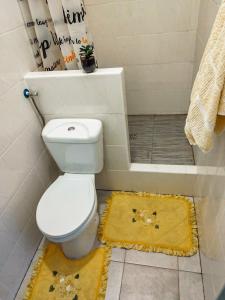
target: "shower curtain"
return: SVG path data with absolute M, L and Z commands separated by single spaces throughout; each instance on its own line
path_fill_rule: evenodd
M 93 41 L 88 30 L 85 6 L 83 0 L 18 0 L 19 4 L 26 26 L 27 32 L 37 65 L 38 69 L 48 71 L 70 69 L 81 69 L 79 53 L 81 46 L 90 44 L 93 45 Z

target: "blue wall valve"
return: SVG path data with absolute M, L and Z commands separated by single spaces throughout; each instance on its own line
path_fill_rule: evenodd
M 34 91 L 36 92 L 31 92 L 29 89 L 25 88 L 23 92 L 24 97 L 28 99 L 30 96 L 37 96 L 38 94 L 38 92 Z
M 30 91 L 26 88 L 25 90 L 24 88 L 23 94 L 25 98 L 29 98 L 30 96 Z

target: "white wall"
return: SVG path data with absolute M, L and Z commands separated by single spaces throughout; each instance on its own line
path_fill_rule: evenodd
M 101 120 L 103 124 L 104 146 L 104 170 L 128 170 L 130 163 L 130 155 L 129 150 L 126 108 L 126 101 L 124 83 L 124 73 L 121 67 L 111 69 L 99 69 L 94 73 L 90 74 L 86 74 L 82 71 L 75 70 L 73 71 L 65 71 L 28 73 L 25 78 L 30 89 L 37 90 L 40 94 L 35 100 L 47 121 L 57 118 L 92 118 Z
M 196 193 L 200 196 L 197 203 L 198 220 L 201 249 L 201 257 L 205 294 L 206 300 L 212 300 L 216 299 L 219 293 L 225 284 L 225 189 L 224 185 L 225 179 L 225 151 L 225 134 L 215 138 L 214 150 L 207 154 L 202 154 L 196 147 L 195 151 L 196 161 L 197 165 L 206 166 L 211 175 L 199 176 L 197 183 L 197 189 Z M 196 56 L 195 73 L 196 73 L 207 41 L 220 4 L 222 0 L 201 0 L 199 20 L 196 47 Z
M 0 299 L 7 300 L 13 298 L 21 282 L 33 255 L 41 238 L 41 234 L 37 228 L 35 221 L 35 215 L 36 205 L 47 186 L 51 182 L 52 178 L 55 173 L 55 165 L 50 161 L 40 137 L 41 127 L 28 101 L 23 98 L 22 94 L 24 87 L 23 77 L 25 73 L 36 68 L 21 17 L 17 2 L 15 1 L 0 1 L 0 8 L 0 118 Z
M 122 0 L 85 0 L 88 16 L 90 30 L 93 34 L 100 67 L 108 67 L 123 66 L 125 70 L 127 92 L 128 114 L 135 114 L 186 113 L 188 108 L 193 73 L 193 69 L 199 0 Z
M 36 98 L 36 102 L 45 117 L 46 121 L 56 118 L 94 118 L 99 119 L 103 122 L 104 142 L 104 168 L 102 172 L 96 176 L 96 187 L 100 189 L 136 191 L 145 191 L 161 193 L 170 193 L 192 195 L 197 169 L 195 166 L 171 166 L 149 165 L 130 164 L 129 146 L 126 109 L 126 99 L 122 68 L 113 68 L 111 69 L 98 69 L 95 73 L 87 74 L 81 71 L 75 71 L 37 72 L 28 73 L 25 77 L 28 85 L 31 90 L 37 90 L 39 94 Z
M 209 37 L 216 15 L 218 11 L 219 6 L 221 2 L 221 0 L 201 0 L 201 2 L 199 10 L 199 17 L 197 34 L 196 43 L 195 63 L 194 70 L 194 78 L 195 76 L 197 71 L 201 60 L 202 55 Z

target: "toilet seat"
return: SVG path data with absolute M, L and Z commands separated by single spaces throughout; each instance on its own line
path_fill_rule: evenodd
M 37 224 L 41 232 L 50 240 L 57 242 L 61 242 L 73 238 L 82 231 L 82 229 L 89 220 L 97 206 L 96 199 L 96 194 L 94 180 L 94 175 L 66 174 L 62 176 L 59 176 L 55 182 L 49 187 L 40 200 L 37 207 L 36 216 Z

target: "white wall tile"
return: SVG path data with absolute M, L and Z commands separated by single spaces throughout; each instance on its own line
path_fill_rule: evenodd
M 104 153 L 105 157 L 105 161 L 104 165 L 107 170 L 127 170 L 129 169 L 130 159 L 130 155 L 129 150 L 127 147 L 123 146 L 105 146 Z
M 38 161 L 37 162 L 35 169 L 36 169 L 36 173 L 43 185 L 46 189 L 57 177 L 59 173 L 58 167 L 51 157 L 48 151 L 46 150 L 47 151 L 43 151 Z
M 21 79 L 14 87 L 9 89 L 4 95 L 0 96 L 0 108 L 1 114 L 0 123 L 0 127 L 5 129 L 0 131 L 0 156 L 9 146 L 23 131 L 28 122 L 34 119 L 34 113 L 28 100 L 27 100 L 22 96 L 23 90 L 25 86 Z
M 162 89 L 157 89 L 153 90 L 148 88 L 149 89 L 135 90 L 127 90 L 127 98 L 129 99 L 128 114 L 132 115 L 139 114 L 143 115 L 146 114 L 183 114 L 187 113 L 189 105 L 190 99 L 190 89 L 188 89 L 177 86 L 177 87 L 173 89 L 169 87 Z M 182 99 L 182 101 L 179 100 Z
M 7 259 L 15 245 L 16 244 L 17 236 L 11 234 L 6 226 L 3 222 L 4 221 L 0 220 L 0 238 L 1 242 L 0 259 L 0 269 L 2 269 Z
M 37 120 L 33 119 L 17 138 L 15 136 L 15 141 L 8 147 L 6 152 L 2 156 L 0 160 L 0 166 L 1 164 L 0 173 L 0 178 L 2 185 L 0 194 L 5 198 L 9 198 L 13 196 L 15 192 L 23 181 L 27 173 L 33 168 L 42 152 L 44 148 L 44 146 L 40 136 L 40 126 Z
M 36 221 L 36 210 L 33 214 L 32 213 L 29 221 L 28 221 L 22 233 L 18 242 L 19 245 L 27 252 L 27 256 L 29 257 L 33 256 L 34 253 L 37 249 L 43 237 L 42 233 L 40 231 L 37 226 Z
M 13 298 L 13 294 L 11 292 L 6 286 L 1 283 L 0 284 L 0 299 L 3 300 L 11 300 Z
M 205 48 L 205 46 L 201 39 L 200 39 L 198 35 L 196 41 L 196 47 L 195 60 L 193 76 L 193 80 L 194 80 L 196 76 L 200 65 L 201 59 L 203 55 Z
M 29 284 L 31 275 L 32 275 L 33 269 L 37 263 L 38 260 L 43 253 L 43 251 L 38 249 L 37 251 L 36 251 L 34 256 L 32 260 L 28 270 L 26 274 L 18 292 L 16 296 L 15 300 L 24 300 L 24 295 L 26 291 L 27 285 Z M 42 242 L 41 243 L 42 245 Z
M 125 67 L 126 85 L 129 102 L 129 107 L 128 114 L 143 114 L 143 106 L 145 110 L 144 114 L 165 113 L 185 113 L 187 110 L 189 105 L 193 72 L 193 65 L 190 63 L 176 63 L 172 64 L 164 64 L 129 66 Z
M 125 77 L 127 89 L 127 96 L 128 114 L 135 114 L 166 113 L 187 113 L 190 97 L 191 87 L 190 85 L 193 74 L 192 63 L 194 61 L 195 43 L 196 35 L 195 31 L 190 31 L 186 32 L 176 32 L 146 35 L 109 37 L 101 38 L 95 37 L 95 44 L 98 57 L 99 66 L 103 67 L 124 66 L 126 71 Z M 179 79 L 184 81 L 175 82 L 183 66 L 183 72 Z M 166 76 L 170 71 L 171 78 L 167 80 Z M 156 82 L 161 74 L 162 82 Z M 167 103 L 168 111 L 164 111 L 165 103 Z M 135 83 L 131 91 L 130 87 L 132 83 Z M 160 98 L 162 101 L 156 101 Z M 148 88 L 146 87 L 149 82 Z
M 201 0 L 200 11 L 199 16 L 198 31 L 198 35 L 205 46 L 212 28 L 212 26 L 215 20 L 216 15 L 218 11 L 218 4 L 214 3 L 216 2 L 212 0 Z
M 21 281 L 21 274 L 25 274 L 30 262 L 30 258 L 24 250 L 20 245 L 17 245 L 13 250 L 9 256 L 4 266 L 1 270 L 0 275 L 0 281 L 8 287 L 12 293 L 16 293 Z
M 28 100 L 24 99 L 22 95 L 25 86 L 23 80 L 24 75 L 29 71 L 33 71 L 36 67 L 32 52 L 18 7 L 17 1 L 2 1 L 0 5 L 0 66 L 0 143 L 0 299 L 9 300 L 13 299 L 22 280 L 40 240 L 41 235 L 36 225 L 35 214 L 36 206 L 46 186 L 46 180 L 52 176 L 48 168 L 43 168 L 41 172 L 37 172 L 39 159 L 44 150 L 44 146 L 41 137 L 41 127 Z M 49 158 L 45 158 L 46 165 Z M 38 176 L 42 176 L 41 180 Z
M 36 66 L 33 56 L 30 44 L 29 43 L 24 26 L 22 26 L 11 31 L 0 35 L 0 44 L 5 46 L 0 48 L 0 62 L 1 66 L 0 71 L 0 96 L 7 92 L 8 88 L 12 87 L 14 85 L 20 80 L 22 79 L 25 74 L 29 71 L 35 70 Z M 16 1 L 14 5 L 17 5 Z
M 155 64 L 159 64 L 158 68 L 164 69 L 163 64 L 169 64 L 170 73 L 173 74 L 173 63 L 192 63 L 194 60 L 195 44 L 200 0 L 185 0 L 181 1 L 177 0 L 168 1 L 158 0 L 134 0 L 130 1 L 106 0 L 86 0 L 85 3 L 87 7 L 89 25 L 93 34 L 98 61 L 100 67 L 133 66 L 137 68 L 148 65 L 153 68 Z M 135 90 L 131 89 L 127 95 L 128 112 L 132 114 L 161 113 L 186 113 L 188 109 L 189 97 L 190 93 L 189 80 L 188 78 L 183 89 L 177 85 L 174 90 L 170 80 L 165 81 L 158 91 L 159 95 L 153 93 L 149 93 L 149 89 L 140 88 Z M 132 72 L 135 84 L 142 86 L 142 78 L 151 78 L 150 74 L 141 77 L 139 73 Z M 164 101 L 168 102 L 169 111 L 162 110 Z M 162 101 L 157 102 L 157 95 Z M 126 75 L 126 81 L 129 82 L 129 78 Z M 152 74 L 152 78 L 155 78 L 156 74 Z M 168 86 L 170 86 L 170 91 L 168 92 Z M 182 93 L 177 91 L 182 89 Z M 139 104 L 139 98 L 141 98 L 141 102 Z M 175 93 L 171 92 L 176 89 Z M 146 104 L 148 108 L 146 112 Z
M 41 128 L 39 121 L 34 119 L 28 124 L 23 132 L 10 146 L 4 154 L 3 158 L 6 162 L 8 168 L 14 172 L 22 176 L 28 172 L 37 161 L 40 155 L 44 148 L 44 144 L 40 136 Z M 20 149 L 20 151 L 17 150 Z
M 9 198 L 4 196 L 0 193 L 0 215 L 1 213 L 4 209 L 8 202 Z
M 1 191 L 1 195 L 5 198 L 9 200 L 13 195 L 21 182 L 21 178 L 22 178 L 26 175 L 23 173 L 17 172 L 13 169 L 9 168 L 6 161 L 2 158 L 0 161 L 0 173 Z
M 3 212 L 1 216 L 1 220 L 3 223 L 9 236 L 13 236 L 15 241 L 19 239 L 20 235 L 24 228 L 26 224 L 30 219 L 31 214 L 36 210 L 36 207 L 44 191 L 44 188 L 42 184 L 36 174 L 36 170 L 35 170 L 29 174 L 18 190 L 9 202 L 7 206 Z
M 1 8 L 0 13 L 0 34 L 8 31 L 23 25 L 23 21 L 21 16 L 20 13 L 18 4 L 16 2 L 14 6 L 11 1 L 5 1 L 4 3 L 4 7 Z M 10 18 L 10 23 L 9 21 Z
M 115 38 L 109 37 L 103 38 L 95 37 L 95 45 L 98 56 L 99 66 L 102 67 L 110 67 L 117 66 L 136 65 L 157 64 L 180 62 L 193 62 L 194 58 L 195 44 L 195 39 L 196 35 L 194 30 L 187 32 L 177 32 L 147 35 L 127 36 L 119 36 Z
M 93 34 L 97 33 L 102 36 L 108 36 L 109 31 L 112 36 L 146 34 L 160 32 L 187 31 L 196 29 L 197 25 L 198 9 L 199 1 L 193 0 L 186 0 L 182 1 L 176 0 L 171 0 L 169 3 L 162 0 L 143 0 L 139 1 L 112 1 L 102 4 L 97 1 L 96 0 L 95 5 L 89 5 L 87 0 L 87 8 L 89 24 L 92 29 Z
M 181 63 L 163 64 L 159 64 L 155 64 L 149 65 L 145 64 L 141 65 L 132 65 L 124 67 L 125 71 L 126 81 L 126 88 L 129 90 L 144 89 L 148 88 L 153 90 L 166 88 L 171 87 L 171 89 L 176 89 L 178 85 L 184 88 L 190 88 L 192 80 L 193 67 L 193 63 Z

